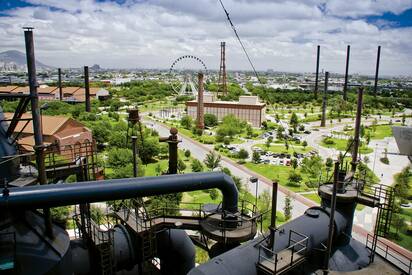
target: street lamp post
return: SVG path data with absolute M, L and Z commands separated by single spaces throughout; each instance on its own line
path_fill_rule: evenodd
M 250 180 L 251 183 L 255 183 L 255 205 L 257 208 L 258 196 L 258 178 L 256 177 L 251 177 Z

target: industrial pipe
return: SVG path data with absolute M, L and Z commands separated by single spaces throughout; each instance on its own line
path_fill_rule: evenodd
M 54 207 L 77 204 L 140 197 L 208 189 L 217 188 L 221 191 L 223 196 L 222 209 L 229 212 L 233 213 L 237 212 L 238 192 L 236 186 L 231 177 L 221 172 L 210 172 L 206 173 L 197 173 L 178 175 L 167 175 L 155 177 L 148 177 L 94 181 L 78 183 L 55 185 L 29 186 L 24 188 L 10 188 L 9 194 L 0 194 L 0 208 L 6 207 L 13 208 L 17 207 L 34 209 L 45 207 Z

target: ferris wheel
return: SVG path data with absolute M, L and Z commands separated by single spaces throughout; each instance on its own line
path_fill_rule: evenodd
M 207 72 L 207 68 L 204 62 L 199 58 L 195 56 L 191 55 L 185 55 L 176 59 L 172 64 L 169 70 L 169 81 L 171 85 L 173 90 L 176 94 L 181 95 L 196 96 L 197 94 L 198 88 L 197 73 L 202 72 L 206 76 Z

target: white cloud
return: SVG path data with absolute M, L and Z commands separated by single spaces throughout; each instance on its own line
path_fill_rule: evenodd
M 218 0 L 156 0 L 144 1 L 128 0 L 123 6 L 113 2 L 97 3 L 91 0 L 28 0 L 37 6 L 10 10 L 7 17 L 0 17 L 0 34 L 2 38 L 0 50 L 17 49 L 24 50 L 23 26 L 30 25 L 35 26 L 35 42 L 37 58 L 43 62 L 54 66 L 71 67 L 97 63 L 104 67 L 160 67 L 167 68 L 176 57 L 185 54 L 197 55 L 204 60 L 209 68 L 219 67 L 220 41 L 227 41 L 227 61 L 228 69 L 251 69 L 227 22 Z M 374 72 L 377 45 L 382 45 L 382 59 L 381 70 L 383 74 L 412 74 L 412 28 L 380 28 L 367 22 L 360 16 L 366 14 L 375 14 L 389 11 L 400 13 L 409 6 L 411 1 L 372 1 L 377 4 L 368 11 L 371 5 L 369 0 L 361 1 L 328 1 L 326 5 L 321 0 L 297 1 L 241 0 L 223 0 L 257 68 L 261 70 L 272 69 L 283 71 L 313 71 L 315 66 L 316 44 L 321 44 L 321 68 L 335 72 L 344 72 L 346 44 L 352 44 L 350 71 L 370 74 Z M 348 3 L 353 4 L 351 9 Z

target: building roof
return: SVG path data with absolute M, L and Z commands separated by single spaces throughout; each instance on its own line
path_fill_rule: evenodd
M 62 88 L 63 94 L 73 94 L 78 90 L 81 88 L 79 87 L 64 87 Z
M 45 94 L 55 94 L 56 90 L 58 90 L 58 88 L 56 87 L 45 87 L 41 88 L 38 88 L 37 91 L 38 93 Z
M 18 93 L 29 94 L 30 92 L 29 86 L 24 86 L 26 87 L 17 87 L 17 88 L 12 90 L 12 91 L 9 92 L 11 93 Z
M 0 93 L 9 93 L 13 90 L 17 88 L 17 86 L 7 85 L 9 86 L 6 86 L 0 87 Z
M 42 117 L 43 135 L 54 135 L 65 123 L 71 119 L 72 118 L 61 116 L 47 116 L 43 115 Z M 34 134 L 33 127 L 33 123 L 29 122 L 22 132 L 28 134 Z M 26 122 L 27 121 L 19 121 L 16 127 L 15 132 L 17 132 L 21 131 L 24 126 Z M 12 118 L 14 114 L 12 113 L 5 113 L 5 117 L 6 119 L 10 119 Z M 32 117 L 32 115 L 28 113 L 26 113 L 21 117 L 26 119 Z

